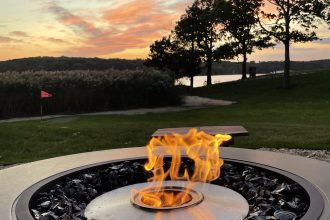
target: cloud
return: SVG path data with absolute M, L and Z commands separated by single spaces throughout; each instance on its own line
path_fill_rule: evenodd
M 170 0 L 166 1 L 160 0 L 143 0 L 143 4 L 138 0 L 113 0 L 109 8 L 109 1 L 99 1 L 104 5 L 98 4 L 97 8 L 90 8 L 91 11 L 95 10 L 96 16 L 91 16 L 86 12 L 86 8 L 78 7 L 71 7 L 63 1 L 58 1 L 50 0 L 46 2 L 40 1 L 45 7 L 47 12 L 51 12 L 55 17 L 58 22 L 72 30 L 74 35 L 80 38 L 78 43 L 72 44 L 63 50 L 63 54 L 77 56 L 103 56 L 134 49 L 138 50 L 148 48 L 151 43 L 165 35 L 169 34 L 176 22 L 184 12 L 188 3 L 192 3 L 193 0 L 187 0 L 183 1 L 177 0 Z M 54 44 L 58 43 L 63 45 L 68 42 L 65 37 L 59 38 L 47 39 L 43 39 Z M 54 25 L 47 24 L 46 29 L 54 29 Z
M 51 2 L 48 8 L 48 11 L 56 15 L 58 20 L 63 24 L 71 28 L 76 34 L 80 34 L 97 35 L 100 33 L 100 30 L 94 26 L 94 24 L 85 20 L 82 16 L 75 15 L 68 10 L 58 5 L 54 2 Z
M 148 21 L 150 17 L 150 15 L 157 13 L 158 10 L 155 11 L 155 10 L 157 6 L 155 1 L 151 0 L 144 0 L 144 4 L 139 4 L 138 5 L 136 1 L 129 2 L 120 6 L 106 10 L 103 17 L 105 20 L 111 24 L 124 25 L 131 24 L 142 23 Z
M 50 42 L 50 43 L 61 44 L 70 44 L 69 42 L 63 39 L 51 37 L 47 38 L 43 38 L 44 40 Z
M 0 43 L 7 43 L 16 42 L 20 42 L 22 41 L 13 38 L 4 36 L 0 36 Z
M 8 37 L 6 37 L 0 36 L 0 43 L 7 43 L 12 41 L 12 39 Z
M 182 2 L 172 1 L 168 1 L 172 4 L 164 4 L 164 1 L 156 0 L 144 0 L 142 5 L 140 0 L 134 0 L 129 2 L 107 10 L 104 13 L 103 18 L 111 25 L 130 26 L 128 25 L 147 24 L 155 24 L 160 22 L 164 24 L 166 29 L 170 28 L 180 16 L 184 11 L 182 7 Z
M 51 30 L 53 30 L 57 28 L 52 24 L 48 24 L 44 26 L 46 27 L 44 28 Z
M 14 31 L 10 32 L 10 35 L 16 37 L 29 37 L 29 36 L 26 32 L 20 31 Z
M 107 54 L 117 53 L 129 49 L 134 49 L 147 48 L 154 41 L 160 38 L 166 34 L 169 34 L 175 23 L 183 12 L 182 6 L 182 2 L 170 2 L 171 4 L 164 5 L 164 1 L 156 0 L 144 0 L 143 4 L 138 0 L 133 0 L 110 9 L 105 10 L 101 18 L 102 23 L 106 24 L 104 29 L 98 29 L 98 34 L 93 34 L 84 41 L 84 46 L 70 49 L 70 54 L 77 56 L 103 56 Z M 180 6 L 181 8 L 174 12 L 173 10 L 176 6 Z

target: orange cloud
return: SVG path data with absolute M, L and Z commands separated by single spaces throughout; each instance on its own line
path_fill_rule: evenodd
M 16 37 L 28 37 L 30 36 L 26 33 L 22 31 L 13 31 L 9 34 Z
M 6 37 L 0 36 L 0 43 L 7 43 L 12 41 L 12 39 L 8 37 Z
M 60 44 L 68 44 L 68 42 L 66 40 L 58 38 L 51 37 L 49 38 L 45 38 L 45 40 L 51 43 Z
M 95 27 L 93 23 L 87 21 L 82 17 L 73 14 L 68 10 L 60 6 L 53 2 L 48 8 L 49 11 L 55 14 L 61 23 L 68 26 L 78 33 L 85 33 L 95 35 L 99 33 L 99 30 Z
M 20 42 L 22 41 L 9 37 L 1 36 L 0 36 L 0 44 L 3 43 Z
M 158 13 L 157 6 L 154 0 L 144 0 L 142 4 L 137 1 L 132 1 L 114 8 L 106 10 L 103 17 L 106 20 L 111 24 L 120 24 L 118 25 L 127 24 L 134 24 L 138 23 L 145 22 L 151 14 L 156 13 Z
M 139 0 L 134 0 L 103 12 L 102 21 L 107 24 L 107 28 L 103 29 L 98 29 L 98 34 L 93 34 L 83 42 L 84 46 L 70 49 L 69 54 L 79 56 L 102 56 L 106 54 L 116 53 L 131 49 L 147 48 L 154 40 L 161 38 L 164 34 L 168 34 L 183 11 L 177 11 L 176 13 L 170 12 L 175 6 L 174 4 L 164 7 L 160 1 L 150 0 L 145 0 L 141 5 Z

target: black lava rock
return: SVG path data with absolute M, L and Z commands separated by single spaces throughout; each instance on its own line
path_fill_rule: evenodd
M 62 178 L 47 189 L 34 197 L 30 207 L 31 213 L 36 220 L 85 220 L 84 211 L 88 203 L 97 197 L 109 191 L 128 185 L 145 182 L 152 176 L 152 172 L 145 171 L 144 166 L 147 160 L 133 160 L 113 163 L 106 166 L 93 168 L 81 171 L 77 174 L 71 174 L 64 178 Z M 306 212 L 309 206 L 309 198 L 307 193 L 300 185 L 281 175 L 264 169 L 233 162 L 225 162 L 222 167 L 220 177 L 211 183 L 227 187 L 241 194 L 247 199 L 250 208 L 249 213 L 245 220 L 296 220 L 301 218 Z M 181 162 L 180 174 L 187 170 L 189 174 L 192 174 L 194 169 L 194 162 L 184 157 Z M 166 158 L 164 162 L 164 168 L 168 169 L 171 164 L 170 158 Z

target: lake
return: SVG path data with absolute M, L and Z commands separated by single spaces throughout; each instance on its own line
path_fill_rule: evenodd
M 212 84 L 224 83 L 227 82 L 240 80 L 242 76 L 241 74 L 237 74 L 233 75 L 212 75 Z M 201 87 L 205 85 L 206 85 L 207 76 L 195 76 L 194 79 L 194 87 Z M 186 77 L 182 77 L 184 78 L 181 78 L 176 81 L 176 85 L 184 85 L 189 86 L 190 84 L 190 78 Z M 257 76 L 260 76 L 265 75 L 267 74 L 257 74 Z

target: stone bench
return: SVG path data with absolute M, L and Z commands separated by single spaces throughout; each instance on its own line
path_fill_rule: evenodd
M 202 127 L 195 127 L 193 128 L 197 128 L 198 131 L 203 131 L 208 134 L 212 135 L 221 134 L 228 134 L 232 136 L 231 140 L 223 144 L 223 146 L 228 146 L 234 144 L 234 138 L 238 136 L 248 136 L 249 134 L 247 130 L 242 126 L 204 126 Z M 180 127 L 178 128 L 165 128 L 156 130 L 152 135 L 152 137 L 163 137 L 164 135 L 173 134 L 171 133 L 186 134 L 192 127 Z

